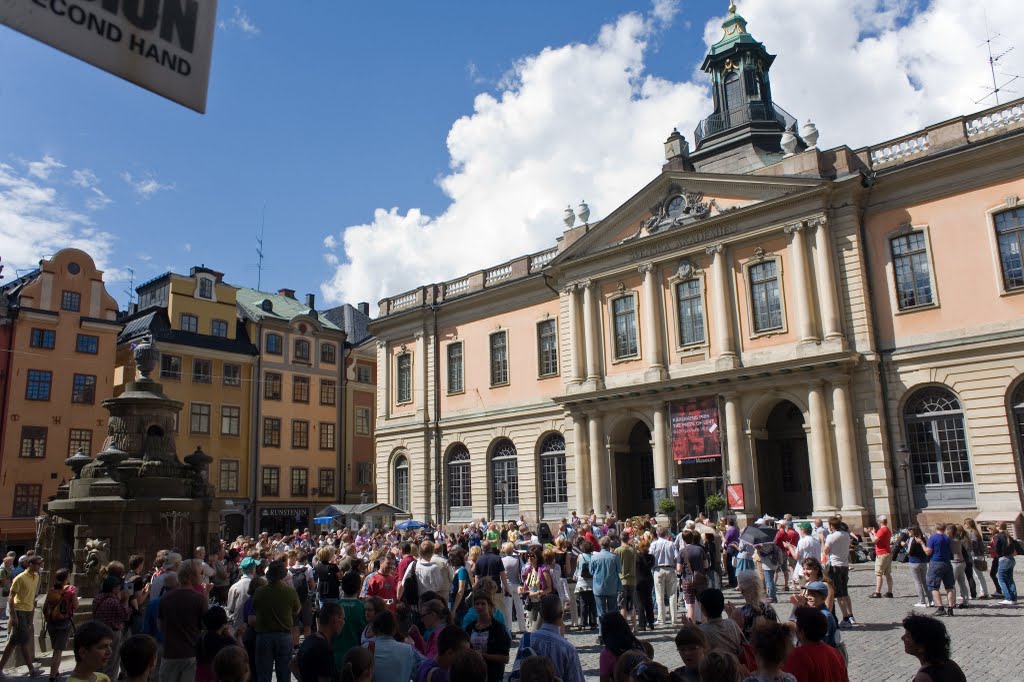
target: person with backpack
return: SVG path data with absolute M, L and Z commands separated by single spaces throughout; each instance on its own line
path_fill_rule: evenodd
M 63 568 L 55 572 L 53 586 L 48 592 L 43 605 L 42 614 L 46 629 L 53 648 L 49 678 L 50 682 L 55 682 L 59 679 L 61 661 L 63 652 L 66 648 L 73 629 L 73 617 L 78 607 L 79 601 L 76 587 L 68 585 L 69 571 Z
M 526 659 L 536 656 L 547 657 L 554 666 L 557 677 L 564 682 L 584 682 L 585 678 L 583 671 L 578 649 L 559 632 L 563 626 L 564 608 L 558 595 L 552 593 L 544 596 L 540 603 L 540 618 L 542 623 L 539 628 L 524 635 L 518 648 L 509 682 L 518 682 L 523 679 L 522 669 Z
M 295 564 L 288 569 L 291 583 L 299 598 L 301 609 L 296 619 L 295 638 L 294 645 L 298 645 L 298 637 L 310 635 L 313 618 L 312 614 L 313 610 L 311 598 L 312 590 L 315 586 L 313 570 L 309 564 L 306 552 L 298 552 Z

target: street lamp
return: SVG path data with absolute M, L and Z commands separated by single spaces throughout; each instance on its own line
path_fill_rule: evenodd
M 897 450 L 897 459 L 902 473 L 903 483 L 906 490 L 907 503 L 906 512 L 906 523 L 908 527 L 913 524 L 913 500 L 908 473 L 911 453 L 909 448 L 902 442 Z
M 501 513 L 502 523 L 504 526 L 505 520 L 505 505 L 507 496 L 508 482 L 506 478 L 503 475 L 498 481 L 498 486 L 501 493 Z

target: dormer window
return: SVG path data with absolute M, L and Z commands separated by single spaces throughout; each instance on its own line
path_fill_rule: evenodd
M 198 296 L 203 299 L 212 300 L 213 298 L 213 280 L 208 278 L 203 277 L 199 279 Z

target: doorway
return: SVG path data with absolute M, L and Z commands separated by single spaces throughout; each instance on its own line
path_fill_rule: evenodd
M 613 484 L 618 516 L 623 519 L 639 515 L 656 513 L 653 507 L 654 467 L 650 430 L 644 422 L 636 421 L 629 434 L 627 451 L 618 451 L 615 455 L 614 478 Z
M 799 518 L 806 518 L 812 514 L 813 508 L 807 441 L 802 411 L 790 401 L 783 400 L 774 406 L 767 418 L 764 431 L 756 441 L 758 488 L 760 496 L 760 512 L 778 518 L 788 512 Z

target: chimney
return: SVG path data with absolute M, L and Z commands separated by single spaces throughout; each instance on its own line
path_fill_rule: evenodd
M 291 289 L 282 288 L 277 291 L 278 295 L 286 297 L 295 300 L 295 291 Z
M 315 310 L 315 295 L 311 293 L 307 293 L 305 296 L 305 306 L 312 310 Z
M 360 302 L 357 306 L 358 310 L 365 316 L 369 317 L 369 302 Z

